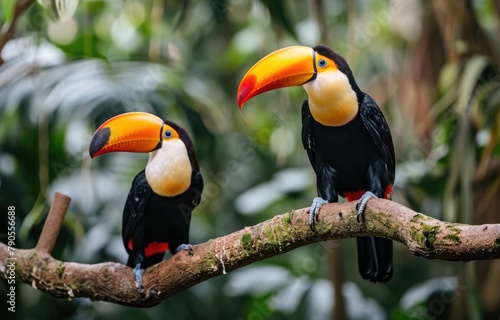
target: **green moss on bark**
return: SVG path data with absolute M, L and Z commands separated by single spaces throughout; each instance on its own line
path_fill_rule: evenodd
M 420 226 L 420 230 L 416 229 L 417 228 L 412 227 L 410 231 L 410 236 L 421 246 L 429 250 L 434 248 L 434 244 L 436 241 L 437 235 L 440 231 L 440 226 L 433 226 L 427 225 L 422 223 Z
M 57 266 L 56 268 L 56 272 L 60 280 L 62 278 L 65 268 L 64 262 L 62 262 L 60 261 Z
M 459 236 L 455 234 L 448 234 L 443 237 L 446 240 L 448 240 L 456 244 L 460 244 L 462 243 Z
M 446 240 L 448 240 L 456 244 L 461 244 L 462 242 L 460 238 L 461 229 L 460 229 L 453 225 L 447 225 L 446 228 L 450 233 L 444 236 L 443 238 Z
M 500 237 L 499 237 L 495 239 L 494 246 L 495 249 L 500 250 Z
M 253 242 L 251 233 L 245 233 L 241 238 L 241 243 L 243 248 L 246 252 L 250 253 L 254 251 L 253 246 Z
M 288 212 L 283 216 L 281 221 L 285 232 L 287 233 L 285 234 L 290 234 L 291 230 L 291 212 Z

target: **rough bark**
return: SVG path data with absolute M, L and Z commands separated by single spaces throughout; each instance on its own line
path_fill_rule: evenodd
M 12 250 L 0 242 L 0 275 L 6 279 L 8 275 L 7 261 L 15 261 L 15 269 L 17 279 L 53 296 L 66 298 L 83 297 L 137 307 L 145 307 L 154 305 L 174 294 L 198 283 L 257 261 L 290 251 L 298 247 L 320 241 L 365 236 L 387 237 L 405 244 L 413 254 L 431 259 L 462 261 L 500 258 L 500 224 L 468 225 L 444 222 L 429 217 L 388 200 L 372 199 L 368 204 L 363 220 L 357 221 L 355 203 L 337 203 L 324 205 L 319 214 L 315 232 L 311 231 L 308 224 L 308 208 L 293 210 L 258 224 L 194 246 L 194 256 L 183 251 L 164 261 L 147 269 L 144 275 L 144 295 L 138 293 L 131 269 L 122 264 L 110 262 L 91 265 L 60 261 L 54 258 L 45 250 L 35 249 L 27 250 L 15 249 L 15 260 L 9 254 Z M 61 197 L 57 197 L 52 206 L 60 206 Z M 41 232 L 48 237 L 57 237 L 57 235 Z M 50 210 L 60 215 L 62 210 Z

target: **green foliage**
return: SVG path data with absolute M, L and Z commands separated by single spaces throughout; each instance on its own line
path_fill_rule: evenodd
M 17 2 L 14 0 L 5 0 L 0 10 L 0 14 L 2 21 L 2 22 L 7 23 L 11 22 L 13 14 L 14 4 Z

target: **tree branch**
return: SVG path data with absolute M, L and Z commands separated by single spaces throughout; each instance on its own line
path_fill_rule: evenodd
M 0 35 L 0 54 L 4 47 L 9 40 L 13 37 L 15 30 L 16 24 L 22 13 L 28 9 L 36 0 L 18 0 L 15 4 L 13 10 L 14 10 L 12 18 L 10 22 L 7 27 L 3 26 L 2 31 Z M 4 62 L 0 55 L 0 64 L 1 66 Z
M 48 216 L 46 220 L 37 244 L 35 250 L 40 252 L 44 252 L 50 255 L 55 244 L 67 210 L 70 204 L 71 198 L 63 194 L 56 192 L 54 196 L 54 200 L 49 212 Z
M 29 250 L 16 250 L 16 278 L 55 297 L 85 297 L 95 300 L 101 300 L 130 306 L 145 307 L 154 305 L 180 291 L 206 280 L 255 262 L 290 251 L 298 247 L 325 240 L 339 239 L 360 236 L 387 237 L 405 244 L 413 254 L 431 259 L 463 261 L 500 258 L 500 224 L 468 225 L 444 222 L 426 216 L 391 201 L 380 199 L 371 199 L 368 204 L 363 222 L 357 222 L 355 203 L 337 203 L 324 205 L 320 211 L 315 233 L 310 230 L 308 223 L 308 209 L 293 210 L 258 224 L 194 246 L 194 256 L 183 251 L 164 261 L 147 269 L 144 275 L 144 295 L 138 294 L 132 269 L 121 264 L 109 262 L 91 265 L 59 261 L 35 249 Z M 1 276 L 7 279 L 6 267 L 9 248 L 0 242 L 0 264 Z M 395 277 L 399 277 L 396 270 Z

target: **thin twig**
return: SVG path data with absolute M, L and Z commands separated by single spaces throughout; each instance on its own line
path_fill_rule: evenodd
M 17 21 L 24 11 L 28 9 L 36 0 L 18 0 L 15 5 L 13 14 L 12 19 L 9 24 L 5 30 L 0 36 L 0 53 L 1 53 L 4 47 L 8 41 L 12 38 L 14 34 Z M 0 66 L 5 63 L 0 54 Z

